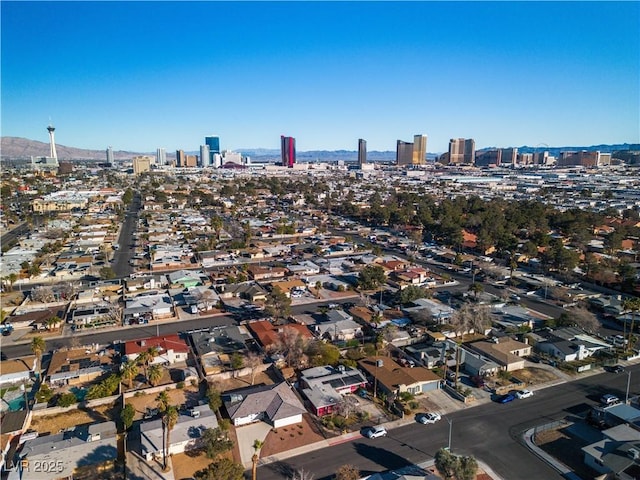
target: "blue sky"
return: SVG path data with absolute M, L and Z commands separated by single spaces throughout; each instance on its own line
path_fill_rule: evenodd
M 443 152 L 452 137 L 475 138 L 477 148 L 546 144 L 552 146 L 628 142 L 640 142 L 640 2 L 132 2 L 1 2 L 1 135 L 48 141 L 46 127 L 51 117 L 59 144 L 83 148 L 152 151 L 157 148 L 197 150 L 207 134 L 219 134 L 222 149 L 279 148 L 279 135 L 295 136 L 298 150 L 333 149 L 357 150 L 357 138 L 366 138 L 369 150 L 395 150 L 396 139 L 411 141 L 414 134 L 427 134 L 429 152 Z

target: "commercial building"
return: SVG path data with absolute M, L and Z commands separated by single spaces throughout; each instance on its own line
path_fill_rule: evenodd
M 397 140 L 396 159 L 396 165 L 400 166 L 405 165 L 411 165 L 413 162 L 413 143 L 400 140 Z
M 367 149 L 366 144 L 366 140 L 362 139 L 358 139 L 358 164 L 361 168 L 365 163 L 366 165 Z
M 200 146 L 200 157 L 199 166 L 203 167 L 208 167 L 212 165 L 209 146 L 205 144 Z
M 412 165 L 423 165 L 426 163 L 427 143 L 427 135 L 414 135 L 413 149 L 412 154 Z
M 184 167 L 186 164 L 185 152 L 182 150 L 177 150 L 176 153 L 176 162 L 175 166 L 178 167 Z
M 475 141 L 472 139 L 456 138 L 458 139 L 450 139 L 448 154 L 448 163 L 453 164 L 475 164 Z
M 281 136 L 281 152 L 282 166 L 286 166 L 292 169 L 296 161 L 295 138 L 291 137 Z
M 152 157 L 148 156 L 137 156 L 133 158 L 133 170 L 135 175 L 138 175 L 144 172 L 147 172 L 151 170 L 151 165 Z
M 165 148 L 158 148 L 156 154 L 156 164 L 162 166 L 167 165 L 166 152 Z

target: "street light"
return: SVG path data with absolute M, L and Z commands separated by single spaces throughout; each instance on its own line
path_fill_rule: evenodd
M 453 420 L 448 418 L 449 417 L 444 417 L 447 421 L 449 424 L 448 446 L 447 449 L 448 452 L 451 452 L 451 448 L 452 430 L 452 426 Z
M 626 391 L 625 398 L 625 404 L 628 404 L 629 392 L 630 387 L 631 371 L 626 371 L 626 372 L 628 376 Z

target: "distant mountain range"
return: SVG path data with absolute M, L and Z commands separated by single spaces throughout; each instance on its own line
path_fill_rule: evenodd
M 32 156 L 48 156 L 50 144 L 18 137 L 0 137 L 0 157 L 4 160 L 28 160 Z M 611 145 L 605 144 L 590 146 L 546 147 L 542 146 L 536 147 L 523 146 L 517 148 L 520 153 L 533 153 L 537 151 L 549 151 L 550 155 L 558 156 L 561 151 L 578 151 L 585 150 L 611 153 L 615 151 L 640 150 L 640 145 L 624 143 Z M 297 159 L 304 162 L 321 161 L 357 161 L 357 151 L 341 150 L 330 151 L 324 150 L 316 150 L 312 151 L 297 151 Z M 106 150 L 97 150 L 83 149 L 56 144 L 57 155 L 60 160 L 83 160 L 106 161 Z M 276 149 L 253 148 L 235 149 L 244 155 L 249 156 L 255 161 L 271 161 L 280 159 L 280 150 Z M 394 161 L 396 157 L 396 151 L 367 151 L 367 157 L 368 161 Z M 130 160 L 133 156 L 142 155 L 155 155 L 155 152 L 137 152 L 114 150 L 114 160 Z M 427 153 L 427 160 L 433 160 L 439 156 L 435 153 Z M 175 158 L 175 152 L 167 152 L 167 159 Z M 483 151 L 490 150 L 494 147 L 480 149 Z M 186 153 L 200 154 L 194 151 Z

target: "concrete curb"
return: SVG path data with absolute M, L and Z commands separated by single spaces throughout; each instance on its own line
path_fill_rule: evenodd
M 583 480 L 571 470 L 571 469 L 562 462 L 547 453 L 536 445 L 533 438 L 536 428 L 530 428 L 521 435 L 527 448 L 533 453 L 546 463 L 555 469 L 564 477 L 571 480 Z

